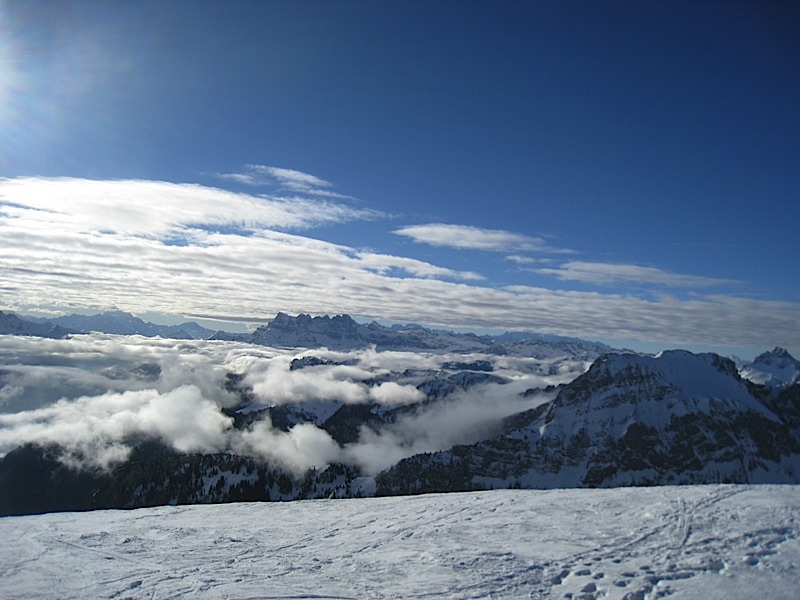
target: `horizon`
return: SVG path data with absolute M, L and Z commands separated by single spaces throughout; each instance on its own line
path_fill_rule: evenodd
M 42 314 L 33 314 L 11 313 L 21 318 L 56 319 L 61 316 L 98 316 L 110 312 L 118 312 L 132 316 L 154 325 L 171 326 L 187 323 L 194 323 L 210 330 L 237 333 L 250 334 L 260 327 L 267 325 L 279 314 L 286 314 L 292 318 L 305 314 L 313 318 L 343 316 L 349 317 L 359 324 L 367 324 L 374 322 L 386 327 L 416 325 L 432 331 L 493 337 L 511 333 L 518 333 L 546 339 L 551 338 L 558 340 L 571 340 L 608 345 L 612 351 L 631 352 L 654 356 L 672 350 L 686 350 L 696 354 L 709 352 L 733 359 L 752 361 L 760 354 L 782 348 L 793 357 L 799 355 L 790 348 L 774 345 L 766 348 L 756 349 L 745 347 L 718 348 L 701 345 L 667 346 L 656 343 L 649 343 L 632 340 L 596 340 L 577 337 L 548 334 L 529 329 L 484 329 L 464 327 L 460 328 L 441 328 L 424 323 L 408 322 L 396 322 L 356 315 L 341 314 L 337 315 L 322 314 L 316 315 L 306 313 L 290 314 L 280 310 L 275 316 L 255 321 L 239 322 L 223 321 L 191 315 L 172 315 L 160 313 L 148 313 L 136 314 L 113 308 L 106 311 L 100 311 L 89 309 L 81 309 L 77 312 L 68 312 L 50 313 L 49 317 Z
M 778 345 L 800 355 L 800 202 L 800 112 L 800 38 L 800 7 L 787 4 L 674 2 L 666 6 L 625 1 L 606 6 L 588 2 L 370 4 L 361 2 L 176 2 L 167 3 L 0 2 L 0 277 L 0 309 L 21 314 L 119 309 L 138 315 L 203 315 L 227 323 L 263 323 L 276 314 L 346 314 L 389 323 L 419 323 L 432 329 L 528 331 L 584 339 L 648 352 L 673 348 L 752 356 Z

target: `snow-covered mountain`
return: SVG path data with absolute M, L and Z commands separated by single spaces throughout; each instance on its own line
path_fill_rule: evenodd
M 552 402 L 507 419 L 508 430 L 500 436 L 468 446 L 457 446 L 450 450 L 407 458 L 377 476 L 377 494 L 397 494 L 516 486 L 528 488 L 601 487 L 729 482 L 800 483 L 800 443 L 793 423 L 798 414 L 791 397 L 775 403 L 776 394 L 741 379 L 733 362 L 714 354 L 694 354 L 684 351 L 669 351 L 655 357 L 611 354 L 599 358 L 585 374 L 563 388 Z
M 771 350 L 758 355 L 754 360 L 741 366 L 740 372 L 743 377 L 755 383 L 772 387 L 780 387 L 800 383 L 800 362 L 796 359 L 786 350 L 780 347 L 776 347 Z
M 298 444 L 297 431 L 328 443 L 328 460 L 304 472 L 292 471 L 265 456 L 240 456 L 214 450 L 187 456 L 152 438 L 128 439 L 134 453 L 112 470 L 73 470 L 77 457 L 65 456 L 61 447 L 26 445 L 8 453 L 0 462 L 0 515 L 24 512 L 252 500 L 288 500 L 514 487 L 542 488 L 713 483 L 800 483 L 800 384 L 775 390 L 741 379 L 732 361 L 715 355 L 672 351 L 653 357 L 630 354 L 606 354 L 575 380 L 549 392 L 530 390 L 517 371 L 512 379 L 501 374 L 505 356 L 456 362 L 450 355 L 439 358 L 439 365 L 465 369 L 406 369 L 395 372 L 379 368 L 371 376 L 365 366 L 307 354 L 287 361 L 284 367 L 303 386 L 314 386 L 315 376 L 329 382 L 354 370 L 365 395 L 358 403 L 335 398 L 266 404 L 252 390 L 253 379 L 234 372 L 225 377 L 225 389 L 240 400 L 219 409 L 235 429 L 245 438 L 288 436 Z M 411 402 L 387 403 L 378 398 L 383 385 L 402 392 Z
M 54 514 L 0 519 L 0 595 L 9 599 L 36 598 L 428 598 L 433 600 L 455 598 L 627 600 L 670 597 L 679 598 L 795 600 L 800 560 L 800 486 L 757 486 L 721 485 L 599 490 L 503 491 L 357 500 L 167 507 L 136 510 Z
M 503 334 L 496 337 L 428 329 L 418 325 L 410 325 L 386 327 L 374 321 L 368 324 L 358 323 L 347 315 L 313 317 L 304 313 L 294 317 L 279 312 L 269 323 L 256 329 L 252 334 L 234 334 L 226 332 L 217 332 L 211 339 L 247 342 L 260 345 L 287 348 L 327 348 L 333 350 L 349 350 L 373 346 L 378 350 L 472 353 L 532 357 L 540 359 L 550 359 L 561 356 L 567 356 L 577 360 L 592 360 L 613 349 L 603 344 L 574 339 L 547 337 L 529 333 Z
M 108 334 L 129 335 L 141 335 L 147 337 L 157 337 L 176 339 L 208 339 L 215 331 L 203 327 L 194 322 L 188 322 L 177 325 L 159 325 L 145 321 L 129 313 L 116 310 L 90 315 L 83 315 L 73 314 L 49 319 L 28 317 L 30 320 L 42 323 L 50 322 L 75 332 L 86 333 L 95 331 Z
M 0 335 L 17 335 L 41 337 L 56 339 L 64 337 L 74 332 L 61 326 L 47 322 L 41 323 L 23 319 L 11 313 L 6 313 L 0 310 Z

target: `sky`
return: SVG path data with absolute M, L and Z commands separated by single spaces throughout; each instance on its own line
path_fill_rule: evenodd
M 676 346 L 750 355 L 779 344 L 800 356 L 800 168 L 800 9 L 792 2 L 391 2 L 339 1 L 48 2 L 0 0 L 0 309 L 38 315 L 117 309 L 253 327 L 277 313 L 348 314 L 358 318 L 481 331 L 527 330 L 599 340 L 647 351 Z

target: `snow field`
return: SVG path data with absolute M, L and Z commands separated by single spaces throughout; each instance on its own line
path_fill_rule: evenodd
M 209 505 L 0 518 L 0 598 L 502 598 L 644 599 L 673 595 L 679 598 L 797 598 L 800 570 L 800 486 L 689 486 L 592 490 L 514 490 L 405 497 L 283 503 Z

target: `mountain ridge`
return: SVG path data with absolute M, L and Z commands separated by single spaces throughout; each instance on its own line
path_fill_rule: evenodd
M 416 324 L 384 326 L 374 321 L 367 324 L 358 323 L 348 315 L 316 316 L 301 313 L 295 317 L 279 311 L 274 319 L 249 334 L 217 332 L 209 339 L 218 340 L 237 341 L 273 347 L 314 349 L 321 348 L 344 351 L 374 346 L 378 350 L 472 353 L 549 358 L 558 353 L 591 361 L 601 354 L 615 350 L 605 344 L 572 338 L 561 338 L 521 332 L 512 334 L 508 332 L 494 336 L 429 329 Z
M 31 331 L 40 331 L 34 326 L 48 327 L 62 333 L 62 337 L 69 334 L 98 332 L 102 333 L 120 335 L 141 335 L 147 337 L 160 337 L 168 339 L 208 339 L 215 331 L 203 327 L 194 322 L 190 321 L 177 325 L 159 325 L 144 320 L 128 312 L 117 310 L 112 310 L 92 315 L 71 314 L 52 318 L 34 317 L 28 316 L 24 318 L 17 317 L 21 322 L 32 324 L 25 326 Z M 27 334 L 40 336 L 34 332 Z M 46 334 L 39 337 L 51 337 Z

